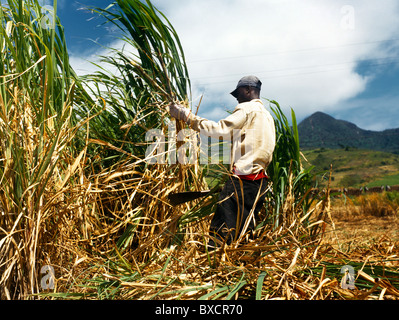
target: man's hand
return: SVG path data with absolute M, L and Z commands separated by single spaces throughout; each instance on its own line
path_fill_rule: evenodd
M 181 105 L 177 104 L 173 104 L 169 105 L 169 112 L 171 116 L 179 120 L 183 120 L 183 121 L 187 122 L 190 112 L 191 112 L 190 109 L 186 108 Z

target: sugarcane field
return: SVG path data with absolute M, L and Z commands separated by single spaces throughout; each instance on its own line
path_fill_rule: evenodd
M 399 183 L 375 187 L 339 186 L 332 179 L 336 169 L 333 164 L 319 173 L 301 149 L 295 104 L 285 113 L 285 105 L 267 97 L 271 92 L 260 91 L 261 80 L 253 76 L 234 76 L 233 95 L 239 103 L 237 109 L 218 123 L 202 118 L 198 114 L 207 95 L 193 102 L 191 83 L 183 45 L 176 30 L 166 16 L 151 1 L 118 0 L 106 8 L 90 8 L 91 12 L 109 26 L 123 33 L 121 39 L 128 50 L 111 48 L 111 54 L 101 57 L 102 68 L 91 74 L 80 75 L 72 68 L 63 25 L 57 14 L 57 0 L 52 3 L 54 19 L 47 19 L 42 0 L 6 0 L 1 2 L 0 19 L 0 180 L 0 300 L 140 300 L 161 301 L 361 300 L 399 300 Z M 164 315 L 179 311 L 184 318 L 190 313 L 184 309 L 170 309 L 160 303 L 154 313 Z M 209 311 L 241 315 L 240 305 L 234 305 Z M 233 216 L 226 217 L 233 204 L 237 210 Z M 245 130 L 245 143 L 253 143 L 256 147 L 241 145 Z M 241 117 L 252 120 L 247 128 Z M 232 219 L 234 227 L 227 227 Z

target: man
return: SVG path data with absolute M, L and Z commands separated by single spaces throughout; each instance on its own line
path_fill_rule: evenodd
M 267 186 L 267 180 L 266 169 L 271 161 L 275 145 L 275 130 L 274 121 L 260 99 L 261 82 L 256 76 L 247 76 L 240 79 L 235 90 L 231 93 L 239 103 L 231 115 L 217 123 L 192 114 L 189 109 L 182 106 L 173 104 L 169 106 L 169 112 L 174 118 L 185 121 L 190 127 L 204 135 L 217 138 L 222 137 L 232 137 L 231 164 L 232 173 L 220 194 L 217 208 L 210 227 L 210 233 L 212 238 L 207 245 L 212 246 L 220 246 L 224 241 L 228 244 L 237 239 L 247 231 L 255 229 L 255 221 L 265 199 Z

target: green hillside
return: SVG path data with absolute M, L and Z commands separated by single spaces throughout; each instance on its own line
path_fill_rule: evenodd
M 318 176 L 319 181 L 322 185 L 326 185 L 330 166 L 331 164 L 333 169 L 332 176 L 332 187 L 351 187 L 391 185 L 399 185 L 399 155 L 386 152 L 368 150 L 364 150 L 352 148 L 330 149 L 319 148 L 314 150 L 304 150 L 303 154 L 308 161 L 304 161 L 304 166 L 315 165 L 314 172 L 320 173 Z
M 298 126 L 301 148 L 305 150 L 313 150 L 319 148 L 323 148 L 336 149 L 348 147 L 370 150 L 389 152 L 399 154 L 399 129 L 393 129 L 381 131 L 373 131 L 361 129 L 354 124 L 350 122 L 342 120 L 337 120 L 330 116 L 321 112 L 316 112 L 309 117 L 303 120 Z

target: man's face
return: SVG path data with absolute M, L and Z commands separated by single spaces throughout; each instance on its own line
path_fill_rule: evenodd
M 237 96 L 236 98 L 239 103 L 247 102 L 251 100 L 251 93 L 249 88 L 247 87 L 239 87 L 237 90 Z

